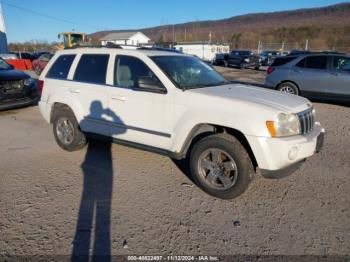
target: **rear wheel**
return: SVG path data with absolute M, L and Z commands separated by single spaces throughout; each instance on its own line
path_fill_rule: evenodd
M 231 199 L 237 197 L 245 191 L 249 184 L 254 174 L 253 166 L 249 156 L 242 144 L 233 136 L 226 134 L 216 134 L 204 138 L 196 143 L 191 151 L 190 158 L 190 167 L 192 176 L 197 185 L 210 195 L 224 199 Z
M 56 112 L 53 121 L 53 130 L 56 142 L 63 149 L 67 151 L 74 151 L 78 150 L 82 148 L 87 144 L 87 140 L 85 134 L 80 130 L 79 125 L 72 111 L 68 108 L 60 108 L 58 112 Z
M 299 90 L 298 88 L 294 83 L 290 82 L 283 82 L 285 83 L 281 83 L 277 88 L 277 90 L 281 91 L 282 92 L 295 95 L 299 95 Z

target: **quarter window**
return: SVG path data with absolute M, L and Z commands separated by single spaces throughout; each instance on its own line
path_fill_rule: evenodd
M 76 81 L 98 84 L 105 84 L 106 80 L 106 76 L 109 57 L 109 55 L 103 54 L 86 54 L 81 56 L 80 60 L 75 72 L 74 79 Z
M 60 56 L 59 56 L 51 67 L 46 77 L 48 78 L 59 79 L 67 79 L 68 74 L 72 64 L 75 57 L 75 55 L 62 55 Z

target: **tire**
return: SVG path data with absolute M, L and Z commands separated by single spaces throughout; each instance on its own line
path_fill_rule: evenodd
M 70 152 L 79 150 L 85 147 L 87 143 L 87 139 L 84 133 L 80 129 L 79 125 L 73 113 L 69 108 L 62 107 L 58 109 L 60 111 L 55 112 L 53 120 L 53 131 L 57 144 L 63 149 Z M 66 136 L 67 139 L 65 139 L 65 134 Z M 66 132 L 69 134 L 67 136 Z
M 277 90 L 282 92 L 295 95 L 299 95 L 300 93 L 298 88 L 294 83 L 290 82 L 285 82 L 278 85 Z
M 190 157 L 189 161 L 191 173 L 194 182 L 205 192 L 215 197 L 223 199 L 232 199 L 242 194 L 247 188 L 255 173 L 252 162 L 247 152 L 240 142 L 234 137 L 230 135 L 222 133 L 208 136 L 198 141 L 193 147 L 190 153 Z M 219 164 L 215 164 L 217 158 Z M 216 155 L 219 157 L 214 157 Z
M 260 66 L 256 66 L 255 65 L 254 70 L 257 70 L 257 72 L 260 68 Z

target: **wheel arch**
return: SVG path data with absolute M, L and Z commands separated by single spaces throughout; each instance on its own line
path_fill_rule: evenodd
M 186 158 L 188 154 L 191 150 L 194 144 L 204 137 L 214 134 L 219 133 L 226 133 L 231 135 L 238 139 L 246 150 L 253 164 L 255 171 L 258 166 L 255 156 L 251 147 L 247 139 L 244 134 L 240 131 L 236 129 L 208 123 L 202 123 L 204 124 L 199 124 L 194 127 L 191 131 L 187 137 L 179 155 L 179 158 Z

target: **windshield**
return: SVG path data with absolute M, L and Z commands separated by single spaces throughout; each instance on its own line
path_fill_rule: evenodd
M 151 57 L 156 64 L 164 71 L 179 88 L 184 89 L 200 88 L 203 87 L 214 86 L 227 84 L 230 82 L 225 79 L 217 72 L 210 66 L 203 62 L 199 59 L 194 57 L 186 56 L 154 56 L 156 57 Z
M 79 34 L 71 34 L 71 44 L 74 45 L 80 44 L 83 43 L 83 35 Z
M 2 59 L 0 59 L 0 70 L 8 70 L 12 68 L 6 63 L 8 62 L 6 62 Z

